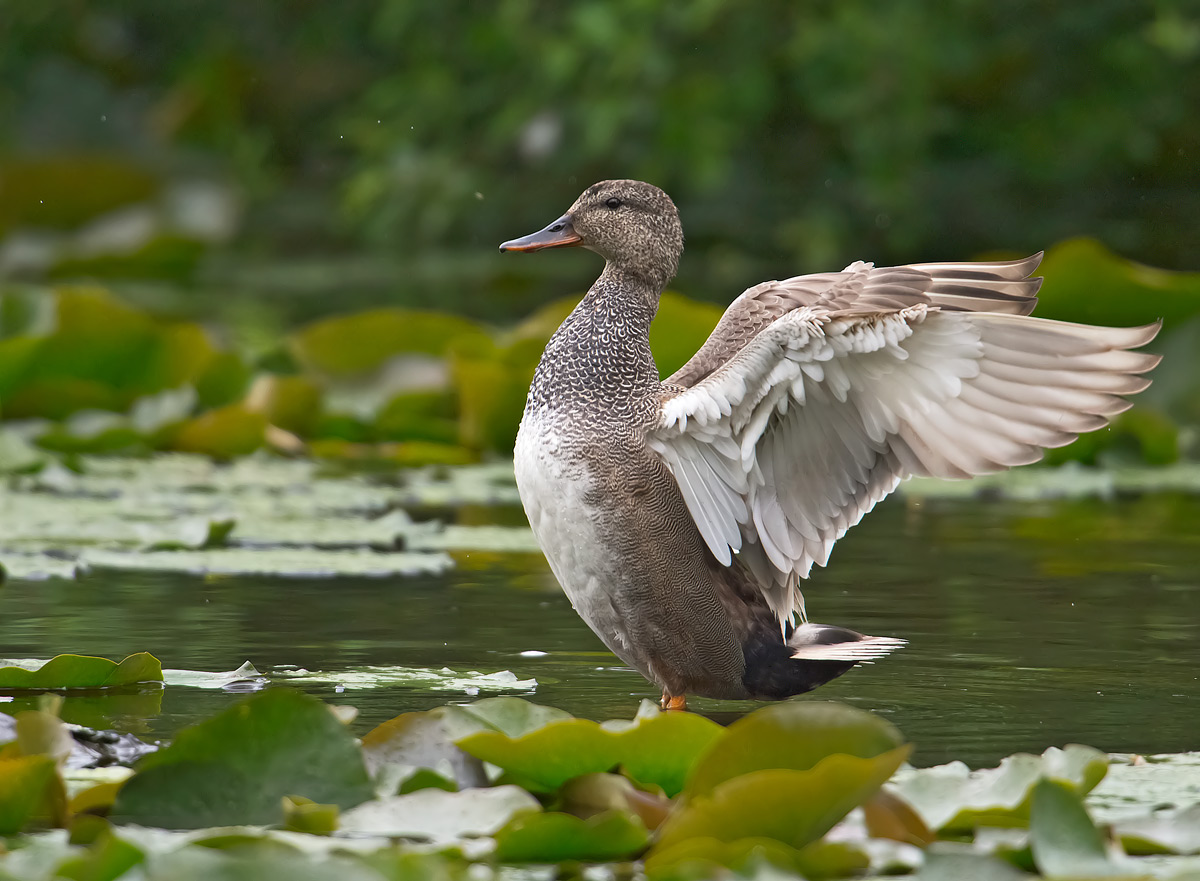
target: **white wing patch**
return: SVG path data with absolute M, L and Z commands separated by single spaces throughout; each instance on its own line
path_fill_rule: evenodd
M 1098 428 L 1129 405 L 1121 396 L 1144 388 L 1149 381 L 1139 376 L 1157 363 L 1158 357 L 1125 350 L 1149 342 L 1158 327 L 1118 329 L 1090 327 L 1005 314 L 943 311 L 934 306 L 918 305 L 892 312 L 847 315 L 805 306 L 782 315 L 711 375 L 663 403 L 661 420 L 648 439 L 675 475 L 692 516 L 715 557 L 727 566 L 736 552 L 761 580 L 767 601 L 783 623 L 804 611 L 798 584 L 814 564 L 824 566 L 836 541 L 908 474 L 963 478 L 1037 460 L 1043 448 L 1068 443 L 1080 432 Z

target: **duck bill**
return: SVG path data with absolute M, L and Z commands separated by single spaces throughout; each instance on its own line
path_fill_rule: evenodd
M 545 228 L 529 235 L 502 243 L 499 248 L 501 252 L 515 251 L 520 252 L 534 251 L 550 248 L 576 246 L 581 245 L 582 239 L 573 229 L 573 220 L 570 214 L 565 214 Z

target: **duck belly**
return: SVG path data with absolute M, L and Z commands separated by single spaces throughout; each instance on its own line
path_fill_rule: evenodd
M 716 566 L 691 523 L 673 478 L 645 450 L 618 444 L 599 455 L 597 442 L 572 433 L 570 427 L 526 415 L 515 445 L 515 478 L 529 522 L 554 574 L 576 611 L 616 656 L 667 692 L 743 697 L 741 647 L 715 594 L 712 567 Z M 647 482 L 647 475 L 657 472 L 660 479 Z
M 650 672 L 640 660 L 627 634 L 616 593 L 622 580 L 614 555 L 606 550 L 599 525 L 611 512 L 595 505 L 597 484 L 590 463 L 574 452 L 574 445 L 565 433 L 546 424 L 547 419 L 524 419 L 513 451 L 516 482 L 531 529 L 553 573 L 578 614 L 615 654 L 650 679 Z

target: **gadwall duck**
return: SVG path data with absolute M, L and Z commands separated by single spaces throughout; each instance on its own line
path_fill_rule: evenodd
M 1030 277 L 1042 255 L 1009 262 L 924 264 L 884 268 L 857 261 L 844 270 L 761 283 L 738 296 L 693 359 L 661 382 L 648 340 L 661 293 L 676 273 L 684 242 L 677 208 L 663 191 L 642 181 L 616 180 L 594 184 L 557 220 L 543 230 L 502 244 L 501 252 L 581 245 L 606 259 L 601 276 L 548 342 L 532 382 L 515 447 L 516 480 L 528 520 L 554 574 L 580 616 L 618 657 L 662 689 L 663 707 L 684 709 L 687 694 L 722 699 L 780 699 L 811 690 L 863 662 L 885 655 L 905 642 L 807 621 L 800 584 L 814 564 L 825 566 L 835 541 L 910 474 L 959 479 L 1032 462 L 1047 448 L 1064 445 L 1131 406 L 1121 396 L 1143 390 L 1158 356 L 1130 351 L 1152 340 L 1159 325 L 1121 329 L 1030 318 L 1041 279 Z

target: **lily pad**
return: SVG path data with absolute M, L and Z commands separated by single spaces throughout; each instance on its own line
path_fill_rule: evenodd
M 163 679 L 166 685 L 213 689 L 224 689 L 241 691 L 261 688 L 269 682 L 248 660 L 235 670 L 222 672 L 210 672 L 170 669 L 163 669 Z
M 48 820 L 53 812 L 50 805 L 65 800 L 55 760 L 50 756 L 34 755 L 9 758 L 0 757 L 0 835 L 12 835 L 20 832 L 35 822 Z
M 326 319 L 311 324 L 292 335 L 289 348 L 297 361 L 309 370 L 332 376 L 362 374 L 379 368 L 396 355 L 415 352 L 431 355 L 442 355 L 452 341 L 460 336 L 480 333 L 480 327 L 468 320 L 444 313 L 386 308 Z
M 1101 822 L 1112 822 L 1163 808 L 1181 808 L 1200 803 L 1200 751 L 1187 753 L 1141 756 L 1113 756 L 1106 777 L 1088 796 L 1088 808 Z
M 410 769 L 431 770 L 453 781 L 460 788 L 483 786 L 488 782 L 481 762 L 458 749 L 453 743 L 443 720 L 449 708 L 436 708 L 430 711 L 405 713 L 377 726 L 362 739 L 363 753 L 370 773 L 378 779 L 387 767 L 397 768 L 404 778 L 413 776 Z
M 930 828 L 945 833 L 968 832 L 979 826 L 1023 827 L 1028 824 L 1033 788 L 1040 779 L 1051 778 L 1069 783 L 1081 796 L 1091 791 L 1104 778 L 1109 764 L 1107 755 L 1089 747 L 1070 745 L 1063 749 L 1051 747 L 1040 756 L 1017 754 L 1004 759 L 996 769 L 972 771 L 958 761 L 947 765 L 905 772 L 892 782 L 893 790 L 913 807 Z
M 1123 873 L 1112 860 L 1105 845 L 1104 837 L 1088 815 L 1079 792 L 1070 783 L 1043 778 L 1035 783 L 1031 797 L 1030 844 L 1037 867 L 1042 874 L 1052 877 L 1099 877 Z
M 903 745 L 904 739 L 896 727 L 874 714 L 839 703 L 811 701 L 770 705 L 733 723 L 722 738 L 718 739 L 696 764 L 687 781 L 686 793 L 689 797 L 707 795 L 719 784 L 749 772 L 771 769 L 808 770 L 830 755 L 843 754 L 868 759 L 887 753 Z
M 806 770 L 776 769 L 753 771 L 727 779 L 701 795 L 690 794 L 659 830 L 654 852 L 664 851 L 691 838 L 711 838 L 726 842 L 747 838 L 769 838 L 799 849 L 820 838 L 850 811 L 868 798 L 890 777 L 911 752 L 911 746 L 905 745 L 868 758 L 839 753 L 828 755 Z
M 621 767 L 636 781 L 661 787 L 669 796 L 678 793 L 695 759 L 723 733 L 721 727 L 699 715 L 655 712 L 640 716 L 631 724 L 603 726 L 585 719 L 557 720 L 515 738 L 499 731 L 481 731 L 457 740 L 458 746 L 468 753 L 502 768 L 520 782 L 539 791 L 552 791 L 574 777 Z
M 497 860 L 508 862 L 558 863 L 568 860 L 596 862 L 630 859 L 641 852 L 649 844 L 649 834 L 637 816 L 626 812 L 613 810 L 600 813 L 586 819 L 558 812 L 520 814 L 495 833 Z
M 275 823 L 283 821 L 282 797 L 297 795 L 345 809 L 369 799 L 373 792 L 356 740 L 319 700 L 288 689 L 272 689 L 246 699 L 214 717 L 181 731 L 171 745 L 140 760 L 135 775 L 121 789 L 112 813 L 115 821 L 184 829 L 241 823 Z
M 405 685 L 419 686 L 427 689 L 477 693 L 481 691 L 531 691 L 537 687 L 536 679 L 520 679 L 510 671 L 505 670 L 492 673 L 469 671 L 460 672 L 444 667 L 440 669 L 393 666 L 367 666 L 332 672 L 279 669 L 271 675 L 292 681 L 332 683 L 348 689 L 367 689 Z
M 493 835 L 516 816 L 541 811 L 541 806 L 532 795 L 517 786 L 499 786 L 491 788 L 471 789 L 460 792 L 448 792 L 438 789 L 424 789 L 407 795 L 388 797 L 367 802 L 341 814 L 340 830 L 346 833 L 411 837 L 439 843 L 450 843 L 463 838 Z
M 43 663 L 24 660 L 13 666 L 0 667 L 0 690 L 36 689 L 105 688 L 127 686 L 147 682 L 162 682 L 163 672 L 159 661 L 148 653 L 137 653 L 127 657 L 119 663 L 104 658 L 67 654 L 57 656 Z
M 742 838 L 732 842 L 709 838 L 691 838 L 667 848 L 655 848 L 645 858 L 644 866 L 647 877 L 653 881 L 689 881 L 724 877 L 729 869 L 735 871 L 738 877 L 758 877 L 759 873 L 768 878 L 781 874 L 789 878 L 801 877 L 800 853 L 794 848 L 773 839 L 765 838 Z
M 328 551 L 309 548 L 263 550 L 231 549 L 139 553 L 118 551 L 90 550 L 82 554 L 81 561 L 86 567 L 99 570 L 177 572 L 198 575 L 254 575 L 293 578 L 330 578 L 346 576 L 376 578 L 442 573 L 453 567 L 453 560 L 445 553 L 374 553 L 366 551 Z
M 1157 811 L 1147 816 L 1130 818 L 1114 824 L 1114 829 L 1126 852 L 1135 855 L 1160 854 L 1200 854 L 1200 802 L 1186 809 Z
M 484 698 L 466 705 L 445 708 L 445 723 L 452 738 L 457 739 L 482 731 L 497 731 L 511 738 L 517 738 L 537 730 L 553 722 L 566 721 L 573 718 L 569 713 L 557 708 L 539 705 L 523 699 L 511 697 Z
M 0 584 L 5 580 L 24 581 L 41 581 L 49 579 L 74 579 L 78 573 L 78 565 L 74 559 L 46 553 L 27 553 L 0 551 Z
M 526 527 L 448 525 L 443 529 L 414 536 L 406 544 L 411 550 L 482 551 L 517 553 L 540 553 L 540 548 L 531 530 Z

